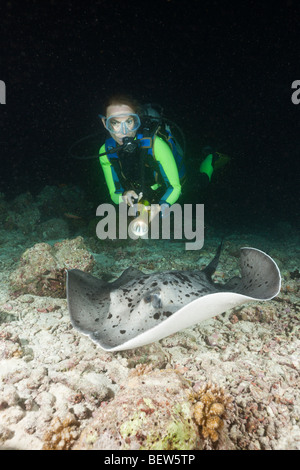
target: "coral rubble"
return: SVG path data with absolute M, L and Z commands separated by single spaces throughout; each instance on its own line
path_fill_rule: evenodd
M 148 366 L 143 366 L 131 375 L 129 379 L 112 401 L 101 407 L 94 419 L 83 431 L 74 449 L 100 449 L 141 450 L 145 449 L 158 450 L 186 450 L 201 449 L 202 445 L 197 426 L 193 418 L 193 406 L 188 399 L 187 392 L 189 386 L 182 376 L 174 370 L 158 370 L 150 371 Z
M 87 250 L 82 238 L 80 236 L 72 240 L 66 240 L 55 243 L 53 247 L 46 243 L 39 243 L 26 250 L 21 257 L 19 266 L 10 276 L 10 282 L 12 290 L 18 295 L 28 293 L 43 296 L 47 296 L 59 298 L 65 297 L 65 269 L 77 268 L 87 272 L 91 270 L 94 264 L 94 258 Z
M 58 417 L 53 418 L 48 430 L 44 437 L 44 444 L 42 450 L 69 450 L 72 446 L 77 438 L 79 433 L 78 429 L 79 423 L 75 416 L 69 412 L 63 421 Z
M 205 384 L 192 393 L 190 397 L 193 402 L 197 402 L 194 405 L 194 418 L 197 424 L 199 425 L 201 434 L 204 439 L 210 439 L 213 443 L 219 440 L 219 434 L 224 426 L 224 421 L 226 418 L 226 411 L 230 406 L 232 398 L 225 394 L 224 390 L 215 385 L 212 385 L 210 382 Z

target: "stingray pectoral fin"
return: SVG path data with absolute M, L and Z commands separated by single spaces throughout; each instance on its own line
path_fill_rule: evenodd
M 129 267 L 123 272 L 119 278 L 114 281 L 110 283 L 111 288 L 118 288 L 133 280 L 138 280 L 139 278 L 144 276 L 144 273 L 138 269 L 131 267 Z
M 67 271 L 67 286 L 68 294 L 71 289 L 73 295 L 76 291 L 80 290 L 80 291 L 84 290 L 86 294 L 94 293 L 96 289 L 106 289 L 111 284 L 107 282 L 97 278 L 86 272 L 76 269 L 72 269 Z
M 118 351 L 130 349 L 142 346 L 157 341 L 177 332 L 184 329 L 223 313 L 232 308 L 247 302 L 253 301 L 254 299 L 243 295 L 230 292 L 218 292 L 201 297 L 195 300 L 183 307 L 168 318 L 158 325 L 127 341 L 120 345 L 105 350 L 111 351 Z
M 118 328 L 110 320 L 110 308 L 112 300 L 116 295 L 114 283 L 106 283 L 78 270 L 72 270 L 68 272 L 67 285 L 68 304 L 72 323 L 81 333 L 87 334 L 103 349 L 107 351 L 119 351 L 139 347 L 156 341 L 222 313 L 236 306 L 253 301 L 269 300 L 277 295 L 280 290 L 281 281 L 279 269 L 274 261 L 266 254 L 253 248 L 243 248 L 241 258 L 241 271 L 242 277 L 233 279 L 225 286 L 214 286 L 220 290 L 219 292 L 207 293 L 184 306 L 166 318 L 162 315 L 162 321 L 154 326 L 139 333 L 137 329 L 135 336 L 126 339 L 126 330 L 134 327 L 132 320 L 128 321 L 118 335 Z M 152 291 L 148 302 L 157 303 L 160 297 L 157 293 Z M 132 271 L 126 274 L 131 279 L 136 274 Z M 128 314 L 128 308 L 125 304 L 125 309 L 120 316 Z M 121 334 L 125 339 L 120 341 Z
M 281 278 L 279 269 L 276 263 L 270 256 L 258 249 L 247 247 L 241 248 L 240 265 L 241 277 L 234 277 L 224 285 L 222 289 L 238 293 L 249 296 L 258 300 L 269 300 L 274 297 L 279 293 L 281 286 Z
M 127 341 L 120 345 L 106 349 L 108 351 L 118 351 L 130 349 L 142 346 L 154 342 L 158 341 L 170 335 L 216 316 L 242 304 L 261 299 L 257 299 L 233 292 L 218 292 L 201 297 L 195 300 L 183 307 L 168 318 L 158 325 Z
M 262 251 L 252 248 L 243 248 L 241 251 L 241 278 L 236 277 L 230 280 L 227 284 L 227 289 L 231 291 L 225 291 L 226 286 L 219 287 L 222 291 L 203 296 L 191 302 L 180 309 L 171 316 L 158 325 L 115 347 L 107 349 L 111 351 L 119 351 L 139 347 L 159 340 L 172 334 L 218 315 L 242 304 L 254 301 L 264 301 L 272 299 L 280 292 L 281 282 L 280 272 L 277 265 L 272 258 Z M 235 289 L 239 290 L 234 292 Z
M 102 321 L 109 307 L 110 301 L 110 284 L 78 269 L 67 270 L 67 285 L 66 289 L 67 293 L 68 306 L 71 322 L 75 328 L 85 334 L 89 334 L 93 325 L 95 325 L 95 320 Z

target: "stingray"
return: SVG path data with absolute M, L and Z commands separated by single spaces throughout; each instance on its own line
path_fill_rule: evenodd
M 107 351 L 119 351 L 135 348 L 157 341 L 174 333 L 225 312 L 236 306 L 253 301 L 267 301 L 279 294 L 281 283 L 280 272 L 275 262 L 266 254 L 258 249 L 246 247 L 241 249 L 240 258 L 240 269 L 241 277 L 234 277 L 224 284 L 214 283 L 212 277 L 218 263 L 221 249 L 220 245 L 214 258 L 204 270 L 176 270 L 146 274 L 139 270 L 131 267 L 125 270 L 121 276 L 113 282 L 106 282 L 78 269 L 69 270 L 67 274 L 67 298 L 71 322 L 75 329 L 88 336 L 103 349 Z

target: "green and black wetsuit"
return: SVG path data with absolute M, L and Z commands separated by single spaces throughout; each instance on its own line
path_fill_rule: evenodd
M 107 154 L 99 157 L 100 162 L 112 201 L 116 204 L 122 203 L 122 194 L 128 190 L 134 190 L 138 193 L 143 191 L 143 197 L 149 200 L 150 203 L 167 203 L 171 205 L 177 201 L 181 193 L 181 185 L 177 166 L 171 148 L 162 138 L 155 136 L 153 141 L 148 139 L 151 145 L 138 146 L 134 152 L 130 153 L 121 150 L 117 153 Z M 100 154 L 108 151 L 111 145 L 117 145 L 111 137 L 104 143 L 99 152 Z

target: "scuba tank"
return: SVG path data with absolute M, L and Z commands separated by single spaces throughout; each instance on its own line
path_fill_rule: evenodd
M 143 135 L 151 137 L 158 136 L 162 138 L 170 147 L 177 165 L 179 176 L 182 184 L 185 178 L 186 172 L 184 161 L 186 148 L 186 142 L 184 134 L 180 127 L 174 122 L 163 116 L 163 108 L 158 104 L 146 103 L 148 104 L 143 105 L 140 113 L 142 125 L 142 131 Z

